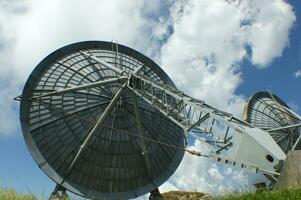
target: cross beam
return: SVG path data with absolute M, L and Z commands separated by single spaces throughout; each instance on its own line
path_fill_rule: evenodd
M 116 83 L 121 83 L 128 79 L 126 78 L 128 77 L 121 76 L 123 77 L 109 79 L 101 81 L 93 82 L 94 83 L 85 84 L 78 86 L 73 87 L 60 90 L 58 90 L 44 94 L 38 96 L 34 96 L 30 99 L 32 100 L 37 99 L 48 96 L 56 96 L 71 92 L 75 91 L 80 90 L 86 89 L 94 87 L 99 87 L 109 85 Z

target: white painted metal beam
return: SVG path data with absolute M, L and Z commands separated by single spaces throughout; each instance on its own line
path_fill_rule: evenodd
M 99 58 L 98 58 L 92 54 L 89 54 L 85 52 L 81 51 L 80 51 L 83 55 L 89 59 L 91 59 L 95 61 L 101 65 L 110 69 L 121 75 L 122 74 L 126 72 L 124 71 L 123 71 L 120 69 L 114 66 L 113 65 L 106 62 Z
M 132 92 L 133 100 L 133 104 L 135 116 L 137 128 L 138 130 L 138 134 L 140 137 L 140 144 L 142 151 L 142 155 L 145 161 L 145 164 L 146 166 L 150 177 L 152 177 L 150 165 L 150 163 L 147 150 L 146 147 L 144 137 L 145 137 L 140 118 L 139 108 L 138 103 L 137 97 L 134 92 L 133 94 Z
M 108 85 L 116 83 L 121 83 L 128 79 L 125 77 L 121 76 L 123 77 L 109 79 L 101 81 L 93 82 L 94 83 L 85 84 L 78 86 L 73 87 L 64 89 L 51 92 L 37 96 L 32 97 L 31 100 L 33 99 L 37 99 L 48 96 L 54 96 L 61 95 L 66 93 L 75 91 L 80 90 L 86 89 L 94 87 L 99 87 Z
M 265 130 L 268 132 L 274 132 L 275 131 L 288 129 L 297 127 L 301 127 L 301 123 L 297 124 L 295 124 L 287 126 L 277 128 Z
M 121 95 L 125 89 L 126 85 L 126 83 L 121 86 L 121 87 L 117 92 L 113 98 L 110 103 L 100 117 L 92 129 L 89 133 L 85 140 L 80 147 L 80 148 L 73 160 L 72 163 L 69 168 L 69 171 L 71 171 L 76 162 L 79 160 L 80 156 L 91 140 L 97 130 L 101 125 L 109 114 L 110 114 L 116 103 L 119 99 Z

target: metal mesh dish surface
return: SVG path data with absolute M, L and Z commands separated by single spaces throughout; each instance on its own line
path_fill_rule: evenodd
M 296 124 L 299 120 L 286 110 L 285 108 L 289 108 L 280 98 L 275 95 L 268 92 L 257 92 L 254 96 L 250 97 L 245 106 L 244 111 L 244 119 L 255 126 L 265 130 L 275 129 L 291 125 Z M 300 135 L 300 131 L 296 127 L 291 129 L 280 130 L 270 131 L 269 133 L 285 153 L 287 154 L 289 150 L 291 150 Z M 300 142 L 296 149 L 300 149 Z
M 33 71 L 27 81 L 22 94 L 20 110 L 20 118 L 24 137 L 33 158 L 40 168 L 54 181 L 74 193 L 90 198 L 119 199 L 126 199 L 136 197 L 151 191 L 167 180 L 174 172 L 180 163 L 184 153 L 173 148 L 153 142 L 145 141 L 149 163 L 150 173 L 147 169 L 140 145 L 141 138 L 135 136 L 137 129 L 133 108 L 133 100 L 130 90 L 125 91 L 111 113 L 99 128 L 71 171 L 68 170 L 83 141 L 118 89 L 120 84 L 92 88 L 75 91 L 56 96 L 47 96 L 37 99 L 30 99 L 31 97 L 62 89 L 116 77 L 119 76 L 113 71 L 104 67 L 82 55 L 81 51 L 89 53 L 127 72 L 131 72 L 143 65 L 140 74 L 150 79 L 175 87 L 171 80 L 158 65 L 140 53 L 126 46 L 113 44 L 109 42 L 95 41 L 88 41 L 69 45 L 57 50 L 45 58 Z M 139 98 L 138 103 L 142 126 L 146 137 L 180 147 L 186 147 L 185 136 L 182 130 L 148 104 Z

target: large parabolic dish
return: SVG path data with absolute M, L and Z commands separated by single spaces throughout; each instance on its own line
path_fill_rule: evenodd
M 127 90 L 122 91 L 116 103 L 103 122 L 97 129 L 88 143 L 77 159 L 75 159 L 81 149 L 82 144 L 95 125 L 99 117 L 102 116 L 112 99 L 120 90 L 123 83 L 116 81 L 104 86 L 83 88 L 79 90 L 71 91 L 57 95 L 42 95 L 56 91 L 99 81 L 112 80 L 121 76 L 87 57 L 85 53 L 93 55 L 118 68 L 130 73 L 140 68 L 139 74 L 156 82 L 165 84 L 175 88 L 174 84 L 165 72 L 155 63 L 137 51 L 122 45 L 117 45 L 110 42 L 94 41 L 88 41 L 69 45 L 57 50 L 45 58 L 33 71 L 27 81 L 22 94 L 20 112 L 20 117 L 23 133 L 28 147 L 32 156 L 40 168 L 54 181 L 70 191 L 85 197 L 92 198 L 125 199 L 140 196 L 153 190 L 167 180 L 174 172 L 182 160 L 184 152 L 159 143 L 146 141 L 141 142 L 142 137 L 136 137 L 140 122 L 145 136 L 152 139 L 161 141 L 179 147 L 186 148 L 185 134 L 182 129 L 173 123 L 141 98 L 135 99 L 131 91 Z M 134 101 L 138 101 L 138 111 L 140 115 L 139 120 L 135 115 Z
M 296 149 L 301 149 L 300 136 L 301 132 L 299 126 L 301 120 L 299 116 L 291 111 L 285 102 L 275 95 L 269 92 L 259 92 L 254 95 L 250 97 L 245 106 L 244 111 L 244 119 L 255 126 L 267 131 L 268 131 L 273 138 L 282 150 L 287 154 L 289 150 Z

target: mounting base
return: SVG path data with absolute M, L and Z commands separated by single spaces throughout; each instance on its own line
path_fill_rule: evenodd
M 301 188 L 301 150 L 296 150 L 288 152 L 287 157 L 285 161 L 284 165 L 281 171 L 280 175 L 276 184 L 276 188 L 279 190 L 283 190 L 291 188 Z
M 50 194 L 49 200 L 70 200 L 70 199 L 67 194 L 66 191 L 66 189 L 59 185 L 56 185 L 55 189 L 54 190 L 51 195 Z
M 157 188 L 151 192 L 150 195 L 149 200 L 164 200 L 164 198 L 161 194 L 158 188 Z

